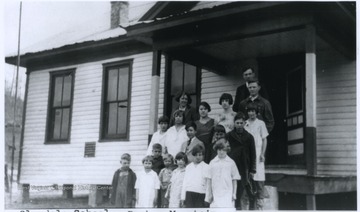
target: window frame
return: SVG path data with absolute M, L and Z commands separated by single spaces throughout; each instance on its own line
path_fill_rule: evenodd
M 196 108 L 197 108 L 200 103 L 201 99 L 201 76 L 202 68 L 201 66 L 182 59 L 181 58 L 173 57 L 169 55 L 166 55 L 165 59 L 166 61 L 165 70 L 165 76 L 164 105 L 164 115 L 171 117 L 172 107 L 173 107 L 172 102 L 171 86 L 172 70 L 173 66 L 172 65 L 173 61 L 179 61 L 183 63 L 183 64 L 187 64 L 195 67 L 196 71 L 196 99 L 192 99 L 196 101 L 195 109 Z
M 73 103 L 74 94 L 75 80 L 75 76 L 76 68 L 71 68 L 73 69 L 69 69 L 54 71 L 49 72 L 50 76 L 49 80 L 48 99 L 47 114 L 46 123 L 45 140 L 44 144 L 70 144 L 71 134 L 72 117 Z M 54 100 L 55 85 L 55 81 L 56 77 L 67 75 L 68 74 L 72 75 L 71 83 L 72 85 L 70 93 L 70 97 L 69 116 L 68 135 L 66 139 L 55 139 L 51 138 L 54 134 L 50 131 L 53 130 L 52 119 L 53 110 L 54 110 L 52 105 Z
M 114 142 L 129 141 L 130 129 L 130 125 L 131 103 L 132 78 L 133 64 L 133 59 L 127 59 L 129 60 L 124 60 L 115 62 L 105 63 L 103 64 L 102 83 L 102 87 L 101 108 L 100 121 L 99 138 L 99 142 Z M 128 93 L 127 104 L 128 110 L 126 119 L 127 129 L 125 134 L 123 135 L 111 136 L 107 136 L 106 133 L 107 122 L 106 117 L 106 100 L 108 92 L 107 91 L 108 70 L 112 68 L 119 68 L 127 66 L 129 71 L 128 76 Z

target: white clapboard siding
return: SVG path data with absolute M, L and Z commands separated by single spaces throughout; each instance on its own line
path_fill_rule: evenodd
M 356 165 L 356 72 L 355 61 L 351 61 L 334 52 L 319 52 L 317 55 L 317 166 L 318 174 L 335 175 L 356 175 L 357 170 Z
M 229 93 L 235 98 L 236 89 L 240 84 L 242 78 L 235 78 L 232 74 L 226 75 L 219 75 L 213 72 L 204 69 L 202 70 L 201 85 L 201 101 L 206 101 L 211 107 L 211 111 L 208 115 L 213 118 L 222 111 L 222 107 L 219 103 L 220 96 L 224 93 Z
M 132 158 L 131 166 L 136 172 L 142 168 L 141 161 L 144 156 L 147 147 L 148 137 L 151 81 L 152 53 L 145 53 L 122 58 L 116 58 L 53 69 L 39 70 L 30 73 L 29 78 L 28 100 L 27 104 L 21 176 L 20 183 L 39 184 L 110 184 L 114 171 L 119 168 L 120 156 L 126 152 L 131 154 Z M 99 141 L 100 137 L 101 100 L 103 84 L 103 64 L 128 59 L 133 59 L 131 86 L 130 109 L 129 139 L 124 141 L 103 142 Z M 75 67 L 75 78 L 70 140 L 70 144 L 44 144 L 45 140 L 46 121 L 49 90 L 50 71 L 62 70 Z M 85 142 L 96 142 L 95 158 L 84 158 L 84 152 Z

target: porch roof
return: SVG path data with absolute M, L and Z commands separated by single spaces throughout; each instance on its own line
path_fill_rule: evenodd
M 142 22 L 126 27 L 128 35 L 140 41 L 151 45 L 154 49 L 164 51 L 179 57 L 187 57 L 191 60 L 194 56 L 203 60 L 215 69 L 224 67 L 229 62 L 239 59 L 243 59 L 294 52 L 305 52 L 304 30 L 307 25 L 315 25 L 317 29 L 317 50 L 333 46 L 347 56 L 353 58 L 355 57 L 356 24 L 355 15 L 355 2 L 349 2 L 231 2 L 225 4 L 191 10 L 163 17 L 157 16 L 153 21 Z

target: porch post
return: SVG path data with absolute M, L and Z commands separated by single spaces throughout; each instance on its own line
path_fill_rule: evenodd
M 160 79 L 161 59 L 161 51 L 157 50 L 153 51 L 153 58 L 151 86 L 150 103 L 150 110 L 149 131 L 149 138 L 148 143 L 150 143 L 151 138 L 154 132 L 156 132 L 157 128 L 158 111 L 159 99 L 159 89 Z
M 314 25 L 306 25 L 306 49 L 305 82 L 305 87 L 306 91 L 305 94 L 306 114 L 305 143 L 306 164 L 307 170 L 307 175 L 316 175 L 317 172 L 316 161 L 317 156 L 316 151 L 316 29 Z

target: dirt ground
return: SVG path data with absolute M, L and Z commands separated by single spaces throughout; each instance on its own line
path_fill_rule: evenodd
M 88 197 L 89 191 L 84 190 L 82 191 L 74 191 L 73 198 L 67 199 L 62 196 L 62 191 L 54 189 L 52 190 L 30 190 L 30 202 L 24 203 L 22 201 L 22 196 L 21 189 L 18 188 L 16 184 L 13 186 L 11 200 L 10 202 L 10 193 L 4 193 L 5 199 L 5 209 L 11 210 L 12 209 L 77 209 L 92 208 L 88 204 Z M 104 203 L 98 205 L 97 208 L 111 208 L 111 203 L 107 200 L 105 200 Z

